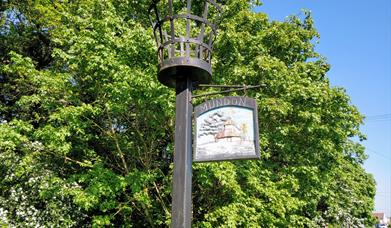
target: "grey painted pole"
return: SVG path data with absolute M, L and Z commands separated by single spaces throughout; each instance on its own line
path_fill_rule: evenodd
M 193 108 L 191 103 L 192 87 L 192 82 L 187 78 L 182 80 L 178 79 L 176 83 L 176 110 L 175 133 L 174 169 L 173 182 L 172 205 L 172 228 L 191 228 L 192 210 L 192 199 L 191 197 L 192 187 L 192 114 Z

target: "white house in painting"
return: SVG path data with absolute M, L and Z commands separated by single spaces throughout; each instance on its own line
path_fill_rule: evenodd
M 374 212 L 373 214 L 377 219 L 379 224 L 385 224 L 385 225 L 389 223 L 387 222 L 389 222 L 387 217 L 386 217 L 385 213 L 381 212 Z

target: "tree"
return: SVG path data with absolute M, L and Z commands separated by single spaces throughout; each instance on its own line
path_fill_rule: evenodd
M 230 117 L 226 117 L 225 118 L 224 113 L 217 112 L 212 114 L 211 115 L 210 113 L 209 118 L 205 119 L 201 124 L 201 128 L 199 130 L 200 134 L 197 136 L 211 135 L 215 135 L 224 128 L 224 125 L 225 121 Z
M 46 226 L 117 225 L 140 227 L 157 227 L 170 225 L 170 215 L 175 93 L 157 82 L 156 52 L 147 15 L 148 2 L 79 0 L 67 2 L 59 1 L 48 2 L 2 1 L 0 71 L 1 92 L 0 105 L 0 222 L 13 226 Z M 314 39 L 319 37 L 310 14 L 305 12 L 303 18 L 295 16 L 283 22 L 270 22 L 265 14 L 250 11 L 256 1 L 225 1 L 224 12 L 214 50 L 214 83 L 227 84 L 266 84 L 265 90 L 247 92 L 258 101 L 262 160 L 198 164 L 194 165 L 193 191 L 194 213 L 193 225 L 197 227 L 299 227 L 349 223 L 353 226 L 368 226 L 373 224 L 371 215 L 375 190 L 373 177 L 364 171 L 362 164 L 366 157 L 363 146 L 350 140 L 355 135 L 364 140 L 359 128 L 363 118 L 351 103 L 343 88 L 330 88 L 326 74 L 330 67 L 324 59 L 314 51 Z

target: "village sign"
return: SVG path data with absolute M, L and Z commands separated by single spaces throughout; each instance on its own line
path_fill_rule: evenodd
M 195 126 L 194 149 L 193 162 L 232 160 L 247 159 L 256 159 L 260 157 L 259 148 L 258 121 L 256 100 L 246 97 L 225 97 L 217 99 L 209 100 L 195 107 Z

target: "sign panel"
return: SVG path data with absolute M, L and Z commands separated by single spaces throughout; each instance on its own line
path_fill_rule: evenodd
M 258 128 L 257 107 L 255 99 L 244 97 L 226 97 L 207 101 L 195 107 L 195 131 L 194 154 L 193 159 L 195 162 L 214 161 L 249 159 L 255 159 L 260 157 L 259 148 L 259 137 Z

